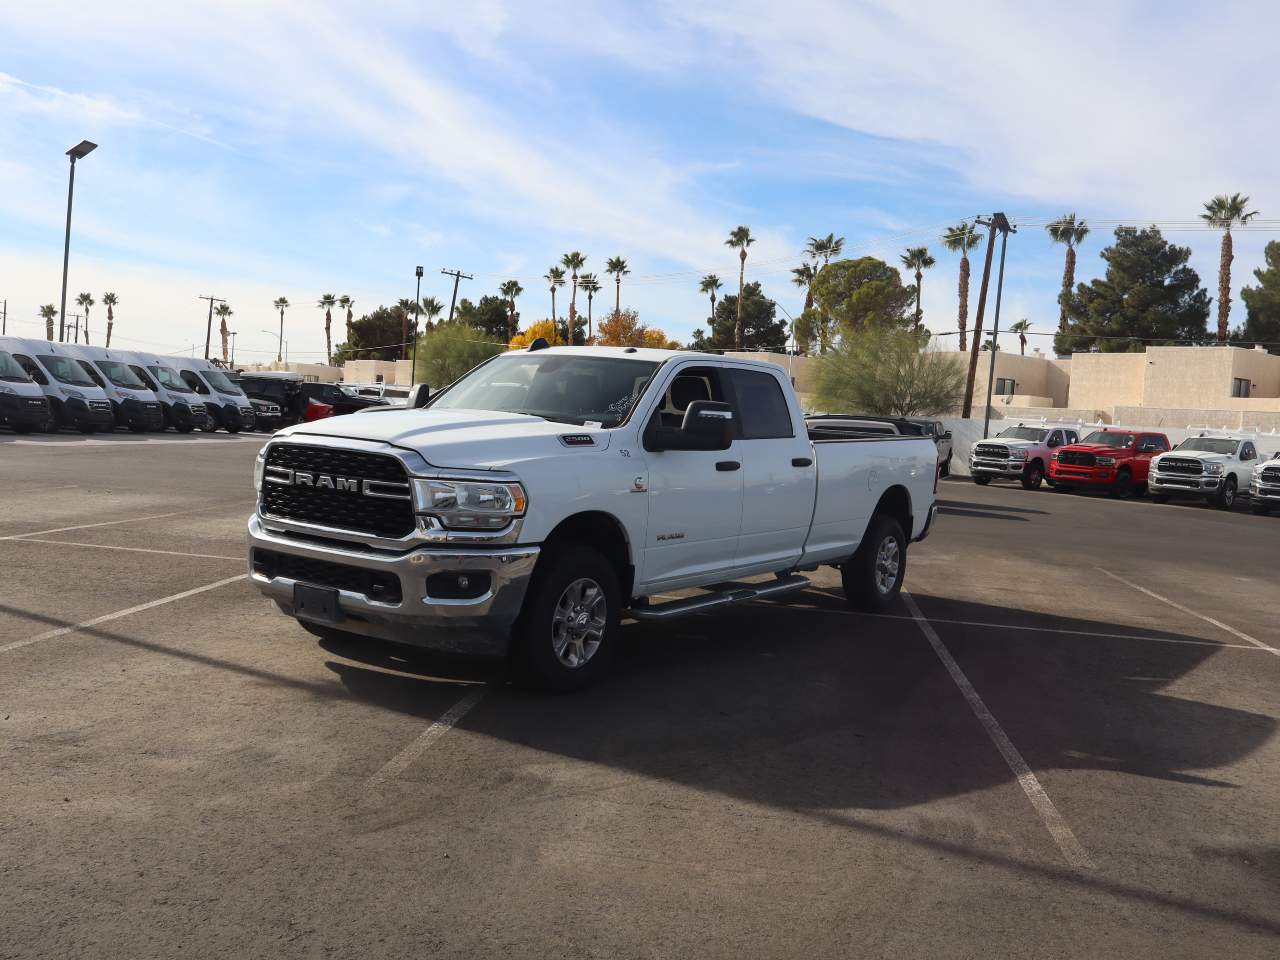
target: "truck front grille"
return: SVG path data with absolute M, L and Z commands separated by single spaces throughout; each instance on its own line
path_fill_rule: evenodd
M 1162 457 L 1157 463 L 1156 467 L 1157 473 L 1190 476 L 1200 476 L 1203 472 L 1203 465 L 1199 460 L 1192 458 L 1178 458 Z
M 1280 484 L 1280 467 L 1269 467 L 1263 469 L 1261 473 L 1261 482 L 1268 484 Z
M 397 540 L 412 533 L 416 525 L 407 473 L 399 460 L 387 455 L 287 443 L 271 445 L 267 452 L 260 502 L 260 513 L 267 516 Z
M 1007 460 L 1009 456 L 1009 450 L 1005 445 L 979 443 L 974 446 L 974 456 L 989 459 L 1003 459 Z
M 111 412 L 112 408 L 109 400 L 102 400 L 92 399 L 87 402 L 89 409 L 95 412 Z
M 391 573 L 366 569 L 332 562 L 301 557 L 269 550 L 254 549 L 252 563 L 254 572 L 269 579 L 284 578 L 311 585 L 338 589 L 361 594 L 376 602 L 399 604 L 402 599 L 402 590 L 399 578 Z
M 1096 456 L 1091 453 L 1065 450 L 1060 452 L 1058 456 L 1058 460 L 1060 464 L 1076 466 L 1084 466 L 1091 467 L 1096 465 Z

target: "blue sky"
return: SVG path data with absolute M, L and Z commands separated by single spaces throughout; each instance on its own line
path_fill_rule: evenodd
M 633 4 L 501 2 L 238 2 L 158 6 L 125 0 L 96 6 L 52 0 L 0 7 L 0 299 L 8 297 L 12 332 L 38 336 L 37 306 L 58 300 L 67 147 L 86 137 L 102 146 L 78 168 L 70 292 L 118 293 L 117 342 L 178 351 L 204 339 L 202 293 L 231 302 L 240 360 L 274 355 L 272 298 L 287 295 L 290 356 L 310 360 L 323 354 L 320 293 L 352 294 L 361 310 L 413 294 L 413 265 L 427 267 L 425 293 L 448 300 L 447 266 L 474 274 L 461 293 L 475 298 L 512 276 L 524 283 L 523 319 L 545 317 L 551 305 L 541 274 L 568 249 L 585 251 L 590 269 L 619 254 L 632 264 L 622 300 L 681 340 L 707 315 L 696 281 L 707 271 L 734 285 L 737 261 L 722 239 L 743 222 L 757 235 L 747 273 L 794 313 L 803 296 L 789 281 L 807 235 L 834 232 L 847 238 L 847 252 L 895 259 L 906 244 L 929 244 L 939 263 L 925 278 L 925 320 L 936 331 L 954 330 L 956 262 L 936 241 L 943 225 L 999 208 L 1024 224 L 1010 246 L 1004 318 L 1053 329 L 1062 255 L 1043 234 L 1044 220 L 1073 209 L 1098 225 L 1080 252 L 1079 279 L 1100 273 L 1098 253 L 1116 221 L 1168 223 L 1170 239 L 1191 246 L 1204 283 L 1216 288 L 1217 235 L 1182 227 L 1214 192 L 1245 191 L 1265 217 L 1280 218 L 1279 135 L 1271 115 L 1280 84 L 1270 59 L 1280 17 L 1271 4 L 1084 3 L 1072 5 L 706 2 Z M 1275 231 L 1241 233 L 1233 278 L 1239 289 Z

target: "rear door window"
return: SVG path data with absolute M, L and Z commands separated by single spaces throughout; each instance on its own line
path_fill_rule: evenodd
M 744 439 L 794 438 L 794 428 L 789 407 L 777 379 L 768 373 L 757 371 L 734 369 L 729 372 L 735 395 L 740 427 L 740 436 Z

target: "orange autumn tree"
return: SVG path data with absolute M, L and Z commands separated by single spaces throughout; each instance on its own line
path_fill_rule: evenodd
M 548 319 L 535 322 L 523 331 L 516 334 L 509 342 L 509 349 L 520 349 L 527 348 L 532 342 L 540 337 L 546 339 L 549 344 L 556 344 L 556 326 L 553 321 Z
M 597 336 L 593 342 L 602 346 L 625 346 L 648 347 L 667 349 L 678 349 L 680 344 L 670 339 L 661 329 L 647 326 L 639 321 L 638 313 L 634 310 L 612 311 L 599 325 Z

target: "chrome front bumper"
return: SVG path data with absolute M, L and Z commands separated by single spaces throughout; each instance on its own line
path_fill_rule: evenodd
M 1027 460 L 977 458 L 971 456 L 969 462 L 970 473 L 987 474 L 1005 477 L 1015 477 L 1020 478 L 1023 474 Z
M 331 626 L 342 631 L 438 650 L 499 656 L 508 652 L 511 629 L 518 615 L 540 550 L 538 546 L 476 547 L 421 547 L 401 553 L 375 552 L 313 541 L 302 541 L 282 530 L 271 530 L 256 512 L 248 523 L 249 576 L 252 583 L 284 613 L 294 617 L 294 586 L 300 581 L 282 576 L 269 577 L 255 570 L 254 550 L 261 550 L 394 576 L 400 583 L 401 599 L 393 603 L 379 601 L 358 590 L 337 588 L 341 620 Z M 490 579 L 487 591 L 473 598 L 459 599 L 431 596 L 427 579 L 437 573 L 487 574 Z
M 1202 496 L 1217 493 L 1223 481 L 1223 476 L 1187 475 L 1164 475 L 1153 472 L 1148 476 L 1148 488 L 1151 492 Z
M 1260 483 L 1257 479 L 1253 479 L 1250 484 L 1249 490 L 1251 498 L 1257 500 L 1275 502 L 1280 503 L 1280 484 Z

